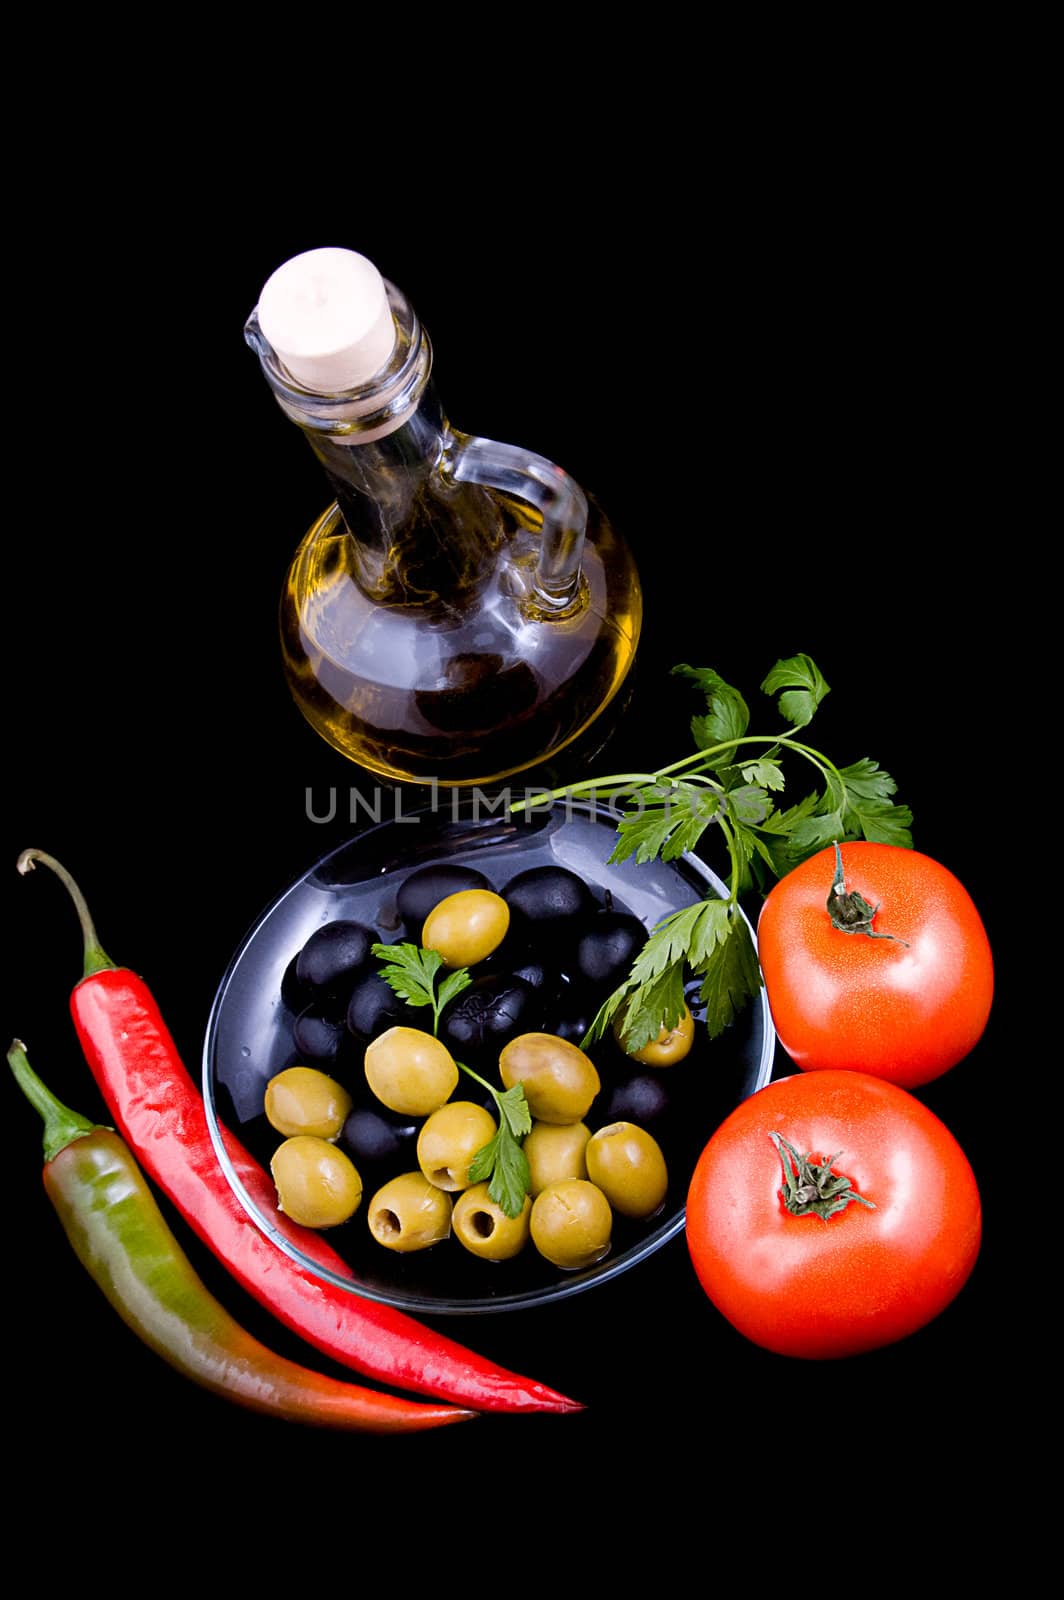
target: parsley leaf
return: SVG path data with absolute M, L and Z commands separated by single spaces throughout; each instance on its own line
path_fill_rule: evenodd
M 706 1005 L 707 1027 L 711 1038 L 719 1035 L 761 987 L 762 977 L 749 926 L 737 912 L 729 918 L 730 926 L 727 935 L 717 947 L 712 958 L 706 961 L 701 968 L 702 982 L 698 997 Z
M 749 709 L 741 694 L 712 669 L 692 667 L 682 663 L 673 668 L 673 673 L 688 678 L 697 684 L 706 695 L 708 707 L 707 714 L 692 719 L 691 728 L 696 745 L 702 749 L 743 737 L 749 724 Z
M 604 1001 L 583 1040 L 585 1046 L 601 1037 L 619 1013 L 625 1049 L 635 1051 L 678 1022 L 685 1009 L 685 978 L 688 971 L 701 982 L 700 997 L 707 1005 L 706 1022 L 711 1038 L 719 1035 L 743 1005 L 760 988 L 761 976 L 748 926 L 737 907 L 726 900 L 706 899 L 669 915 L 657 924 L 635 959 L 628 979 Z
M 675 859 L 692 848 L 720 810 L 722 801 L 719 791 L 684 783 L 666 783 L 649 786 L 640 793 L 638 809 L 625 814 L 618 823 L 618 840 L 609 859 L 611 863 L 620 862 L 634 855 L 638 864 L 660 857 L 664 860 Z
M 530 1168 L 521 1142 L 531 1128 L 531 1117 L 522 1085 L 518 1084 L 505 1091 L 498 1091 L 460 1061 L 459 1066 L 493 1095 L 499 1115 L 497 1132 L 490 1141 L 476 1152 L 469 1166 L 469 1176 L 474 1183 L 489 1181 L 488 1194 L 509 1218 L 520 1215 L 531 1186 Z
M 897 806 L 890 797 L 896 793 L 897 786 L 893 778 L 881 769 L 875 761 L 865 758 L 850 766 L 838 770 L 845 792 L 843 817 L 848 833 L 861 834 L 866 840 L 893 844 L 908 848 L 912 847 L 911 831 L 912 813 L 908 806 Z
M 786 786 L 779 759 L 762 758 L 744 763 L 740 768 L 741 774 L 747 783 L 761 785 L 767 790 L 782 791 Z
M 770 695 L 782 688 L 785 692 L 780 696 L 779 711 L 796 729 L 807 725 L 830 688 L 812 659 L 807 654 L 800 654 L 776 663 L 761 685 L 762 691 Z
M 845 836 L 841 808 L 833 810 L 818 810 L 798 821 L 791 830 L 788 848 L 789 870 L 806 858 L 831 844 L 835 840 Z
M 385 963 L 379 972 L 399 997 L 414 1007 L 431 1006 L 433 1010 L 433 1033 L 437 1035 L 441 1012 L 444 1006 L 473 982 L 467 967 L 453 969 L 437 989 L 436 979 L 443 962 L 438 952 L 407 943 L 392 945 L 374 943 L 372 953 Z
M 634 1052 L 656 1038 L 662 1030 L 674 1027 L 683 1014 L 685 1006 L 683 960 L 682 956 L 658 973 L 639 982 L 629 978 L 604 1001 L 582 1040 L 582 1048 L 586 1048 L 604 1035 L 614 1020 L 618 1022 L 625 1049 Z
M 744 784 L 731 789 L 727 793 L 727 809 L 734 822 L 740 825 L 755 825 L 764 821 L 772 808 L 772 803 L 766 790 L 754 784 Z

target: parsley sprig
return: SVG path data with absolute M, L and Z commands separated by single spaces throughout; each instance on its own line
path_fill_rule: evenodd
M 474 1155 L 469 1167 L 470 1178 L 475 1184 L 489 1179 L 488 1194 L 510 1219 L 521 1213 L 531 1186 L 529 1163 L 521 1142 L 531 1129 L 531 1117 L 522 1085 L 518 1084 L 505 1091 L 499 1091 L 459 1061 L 459 1066 L 493 1095 L 499 1115 L 498 1128 L 493 1138 Z
M 794 734 L 808 726 L 830 688 L 811 656 L 800 654 L 777 661 L 759 687 L 768 697 L 778 696 L 777 710 L 787 727 L 769 734 L 750 734 L 750 709 L 742 694 L 713 669 L 679 665 L 672 670 L 700 690 L 706 705 L 690 722 L 695 751 L 672 764 L 647 773 L 626 773 L 594 778 L 513 804 L 514 812 L 555 799 L 607 796 L 610 807 L 626 804 L 609 862 L 673 860 L 694 849 L 711 826 L 718 829 L 730 861 L 727 899 L 708 898 L 671 914 L 655 926 L 624 982 L 605 1000 L 582 1043 L 588 1045 L 617 1020 L 627 1050 L 637 1050 L 683 1016 L 687 975 L 697 980 L 711 1038 L 720 1035 L 761 986 L 761 974 L 749 926 L 739 907 L 742 894 L 755 889 L 763 891 L 809 856 L 838 840 L 861 838 L 912 848 L 910 809 L 894 802 L 895 780 L 868 757 L 842 768 Z M 784 810 L 777 801 L 786 792 L 785 759 L 813 766 L 818 785 Z
M 488 1181 L 488 1194 L 510 1219 L 520 1214 L 531 1185 L 529 1165 L 521 1142 L 531 1129 L 531 1117 L 522 1084 L 518 1084 L 507 1090 L 498 1090 L 461 1061 L 456 1061 L 457 1066 L 492 1095 L 498 1112 L 497 1133 L 474 1156 L 469 1169 L 473 1183 Z M 468 968 L 455 968 L 437 985 L 443 961 L 437 952 L 409 943 L 390 945 L 374 943 L 372 953 L 384 963 L 379 973 L 402 999 L 414 1007 L 431 1006 L 433 1014 L 433 1034 L 437 1036 L 443 1007 L 473 982 Z
M 408 943 L 393 945 L 374 943 L 372 953 L 385 963 L 380 974 L 400 998 L 413 1007 L 431 1006 L 433 1011 L 433 1034 L 438 1034 L 439 1021 L 444 1006 L 472 983 L 472 977 L 467 967 L 454 968 L 436 989 L 436 981 L 444 961 L 438 952 Z

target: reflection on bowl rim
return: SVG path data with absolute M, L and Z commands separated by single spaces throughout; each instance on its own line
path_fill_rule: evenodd
M 556 1283 L 489 1298 L 457 1300 L 429 1299 L 420 1295 L 380 1289 L 335 1272 L 308 1257 L 258 1208 L 241 1183 L 223 1142 L 213 1094 L 213 1047 L 219 1011 L 231 977 L 255 936 L 283 901 L 329 860 L 378 831 L 396 825 L 389 818 L 329 850 L 274 898 L 246 932 L 222 976 L 211 1006 L 202 1057 L 202 1087 L 209 1133 L 216 1157 L 237 1200 L 262 1234 L 310 1275 L 353 1294 L 416 1315 L 474 1315 L 551 1304 L 616 1278 L 652 1255 L 681 1233 L 685 1225 L 685 1206 L 681 1206 L 648 1235 L 616 1256 L 607 1256 L 589 1268 L 566 1275 Z M 766 1085 L 771 1078 L 775 1057 L 776 1036 L 764 986 L 750 1004 L 760 1006 L 763 1036 L 753 1093 Z M 728 886 L 695 854 L 686 851 L 680 859 L 705 883 L 726 899 Z M 593 821 L 607 820 L 615 828 L 618 812 L 598 802 L 567 802 L 566 815 L 581 814 Z M 748 927 L 756 949 L 756 932 L 740 906 L 740 913 Z M 410 820 L 419 813 L 412 810 L 403 820 Z

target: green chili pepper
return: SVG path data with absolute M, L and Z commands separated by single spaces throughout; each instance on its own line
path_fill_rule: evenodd
M 21 1041 L 13 1042 L 7 1059 L 22 1090 L 44 1119 L 44 1186 L 78 1257 L 128 1326 L 171 1366 L 207 1390 L 256 1411 L 297 1422 L 371 1433 L 398 1433 L 442 1426 L 478 1415 L 461 1408 L 398 1397 L 334 1379 L 276 1355 L 243 1329 L 205 1287 L 170 1229 L 127 1145 L 113 1130 L 95 1124 L 60 1103 L 33 1072 Z

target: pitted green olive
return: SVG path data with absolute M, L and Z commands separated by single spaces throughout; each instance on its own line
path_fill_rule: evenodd
M 685 1005 L 683 1014 L 672 1028 L 662 1027 L 658 1035 L 636 1051 L 626 1052 L 631 1058 L 643 1064 L 658 1067 L 669 1066 L 684 1059 L 690 1052 L 694 1038 L 694 1020 L 689 1008 Z M 622 1034 L 623 1021 L 623 1017 L 614 1024 L 614 1035 L 624 1049 Z
M 370 1233 L 377 1242 L 394 1252 L 405 1253 L 426 1249 L 449 1236 L 451 1229 L 452 1201 L 448 1193 L 428 1181 L 421 1172 L 408 1172 L 397 1176 L 381 1187 L 372 1197 L 367 1214 Z
M 429 914 L 423 925 L 421 941 L 424 948 L 436 951 L 442 958 L 445 965 L 452 968 L 474 965 L 487 957 L 501 944 L 509 928 L 510 912 L 505 900 L 491 890 L 469 889 L 458 891 L 442 899 Z
M 534 1122 L 524 1141 L 523 1148 L 529 1164 L 530 1192 L 533 1198 L 552 1183 L 569 1178 L 584 1178 L 588 1176 L 585 1158 L 585 1148 L 591 1135 L 586 1123 L 553 1124 L 544 1122 Z
M 522 1083 L 531 1118 L 556 1124 L 579 1122 L 585 1117 L 600 1089 L 599 1075 L 591 1059 L 576 1045 L 553 1034 L 531 1032 L 520 1035 L 505 1046 L 499 1057 L 499 1069 L 502 1080 L 507 1089 Z
M 314 1135 L 330 1141 L 337 1138 L 352 1107 L 352 1100 L 348 1091 L 332 1078 L 319 1070 L 296 1065 L 284 1070 L 269 1080 L 265 1095 L 265 1114 L 271 1126 L 284 1136 Z
M 512 1258 L 523 1249 L 529 1238 L 532 1200 L 526 1195 L 521 1212 L 511 1219 L 489 1195 L 487 1183 L 480 1183 L 465 1190 L 454 1203 L 452 1220 L 455 1237 L 471 1253 L 483 1259 L 498 1261 Z
M 343 1224 L 358 1210 L 362 1195 L 362 1180 L 352 1161 L 332 1143 L 314 1135 L 298 1135 L 285 1140 L 274 1154 L 271 1165 L 280 1210 L 294 1221 L 310 1228 L 324 1229 Z
M 657 1212 L 665 1200 L 668 1184 L 667 1168 L 663 1152 L 655 1139 L 643 1129 L 628 1121 L 617 1121 L 596 1131 L 587 1144 L 586 1157 L 588 1178 L 602 1190 L 614 1211 L 631 1218 L 645 1219 Z
M 413 1116 L 428 1116 L 448 1100 L 458 1082 L 459 1070 L 451 1054 L 441 1042 L 432 1035 L 416 1028 L 396 1025 L 382 1033 L 367 1046 L 364 1058 L 365 1077 L 374 1095 L 392 1111 Z
M 576 1270 L 589 1266 L 606 1255 L 610 1247 L 612 1234 L 612 1211 L 604 1193 L 587 1179 L 567 1179 L 549 1185 L 533 1201 L 530 1217 L 530 1230 L 533 1243 L 540 1254 L 562 1270 Z
M 493 1139 L 497 1131 L 497 1123 L 483 1106 L 468 1101 L 450 1101 L 431 1114 L 422 1126 L 417 1142 L 417 1159 L 422 1172 L 436 1186 L 450 1192 L 466 1189 L 470 1185 L 469 1164 L 478 1151 Z

